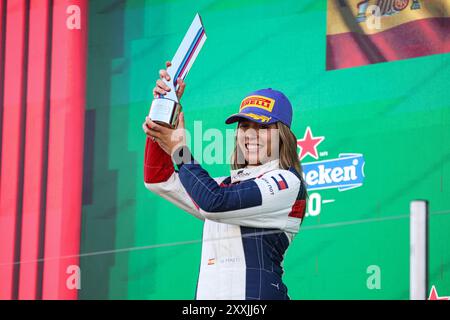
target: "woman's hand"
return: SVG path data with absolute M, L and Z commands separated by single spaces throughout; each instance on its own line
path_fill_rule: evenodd
M 186 146 L 186 137 L 184 121 L 184 114 L 182 111 L 179 116 L 177 128 L 173 129 L 162 126 L 152 121 L 147 117 L 143 125 L 143 129 L 147 136 L 151 138 L 153 141 L 157 142 L 162 149 L 168 154 L 172 156 L 175 151 L 182 146 Z
M 160 94 L 163 95 L 172 90 L 161 80 L 164 79 L 169 82 L 171 79 L 166 69 L 161 69 L 159 72 L 160 77 L 161 78 L 156 81 L 156 85 L 153 90 L 153 94 L 154 98 L 158 98 Z M 185 83 L 183 79 L 179 78 L 177 80 L 178 90 L 177 88 L 176 94 L 178 98 L 178 100 L 180 100 L 184 92 L 186 84 Z M 171 62 L 167 60 L 166 64 L 166 68 L 167 68 L 171 66 Z

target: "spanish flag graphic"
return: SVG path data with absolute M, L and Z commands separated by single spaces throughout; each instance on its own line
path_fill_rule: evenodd
M 382 62 L 392 61 L 450 52 L 450 0 L 328 0 L 327 25 L 327 70 L 332 70 L 360 66 Z

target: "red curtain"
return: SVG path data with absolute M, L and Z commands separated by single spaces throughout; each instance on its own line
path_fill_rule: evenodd
M 66 285 L 69 266 L 78 266 L 79 260 L 83 150 L 87 41 L 87 0 L 0 0 L 0 113 L 0 157 L 1 161 L 0 192 L 0 299 L 77 299 L 77 290 Z

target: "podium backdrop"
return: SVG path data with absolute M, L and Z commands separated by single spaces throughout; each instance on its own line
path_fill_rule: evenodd
M 163 1 L 143 0 L 45 1 L 1 0 L 0 53 L 1 108 L 0 117 L 1 176 L 0 193 L 0 299 L 23 298 L 114 299 L 194 299 L 200 260 L 202 222 L 148 191 L 143 182 L 144 134 L 141 127 L 152 100 L 152 88 L 165 61 L 171 59 L 196 12 L 201 13 L 208 38 L 186 80 L 187 86 L 182 102 L 189 131 L 217 128 L 225 137 L 225 117 L 237 111 L 241 100 L 250 91 L 269 87 L 285 92 L 294 106 L 293 130 L 299 141 L 298 151 L 309 185 L 309 213 L 285 257 L 285 279 L 291 299 L 409 299 L 409 202 L 414 199 L 428 199 L 430 206 L 429 229 L 429 290 L 433 284 L 441 295 L 450 295 L 450 54 L 450 10 L 448 1 L 400 1 L 404 6 L 381 1 L 381 29 L 369 29 L 364 8 L 377 1 L 256 0 L 252 1 Z M 68 29 L 65 19 L 76 11 L 66 9 L 73 4 L 80 8 L 81 28 Z M 203 163 L 213 177 L 229 174 L 228 163 Z M 202 158 L 213 138 L 206 136 L 192 147 L 195 158 Z

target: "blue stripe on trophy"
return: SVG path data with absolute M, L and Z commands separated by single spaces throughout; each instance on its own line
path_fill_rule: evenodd
M 174 86 L 176 86 L 176 82 L 179 76 L 181 71 L 185 65 L 187 62 L 188 64 L 188 58 L 198 42 L 201 40 L 200 38 L 204 29 L 205 28 L 200 28 L 197 33 L 196 37 L 195 37 L 193 42 L 192 42 L 190 47 L 183 59 L 183 60 L 174 76 L 173 80 Z

